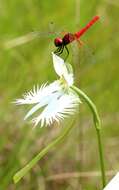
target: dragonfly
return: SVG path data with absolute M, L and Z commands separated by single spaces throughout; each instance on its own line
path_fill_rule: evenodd
M 67 55 L 65 59 L 66 60 L 69 54 L 69 49 L 68 51 L 67 45 L 71 43 L 75 40 L 76 40 L 80 43 L 78 44 L 82 44 L 80 40 L 80 37 L 92 26 L 95 22 L 99 20 L 100 17 L 98 16 L 94 16 L 96 17 L 93 17 L 91 21 L 83 28 L 79 30 L 80 31 L 73 33 L 75 34 L 70 33 L 66 33 L 63 38 L 58 37 L 54 39 L 54 43 L 57 48 L 54 52 L 54 53 L 58 55 L 62 54 L 64 49 L 66 49 L 67 53 Z
M 4 44 L 4 48 L 7 49 L 16 48 L 14 47 L 19 46 L 29 42 L 33 40 L 42 36 L 42 37 L 46 37 L 46 36 L 48 37 L 49 35 L 53 35 L 57 36 L 61 34 L 64 35 L 61 39 L 61 37 L 56 37 L 54 40 L 54 44 L 57 49 L 53 52 L 58 55 L 59 55 L 63 53 L 64 49 L 66 49 L 67 53 L 67 55 L 65 59 L 66 60 L 69 54 L 69 49 L 68 51 L 67 45 L 71 43 L 75 40 L 81 45 L 82 44 L 80 40 L 80 38 L 94 23 L 99 20 L 100 17 L 98 16 L 94 16 L 90 22 L 84 27 L 77 32 L 76 32 L 73 34 L 68 32 L 64 32 L 63 30 L 63 32 L 59 31 L 55 32 L 54 31 L 48 32 L 41 32 L 37 31 L 31 32 L 23 36 L 18 37 L 5 42 Z

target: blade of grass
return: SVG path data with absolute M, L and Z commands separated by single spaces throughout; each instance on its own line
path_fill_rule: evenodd
M 66 128 L 64 128 L 60 135 L 56 138 L 42 150 L 29 162 L 26 166 L 16 173 L 13 177 L 14 183 L 17 183 L 21 178 L 25 176 L 30 169 L 32 169 L 35 164 L 46 154 L 55 146 L 61 142 L 63 139 L 64 141 L 64 138 L 68 135 L 72 128 L 74 123 L 74 120 L 71 125 L 70 125 Z

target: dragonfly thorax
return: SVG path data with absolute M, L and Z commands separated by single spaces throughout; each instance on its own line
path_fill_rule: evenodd
M 58 38 L 60 37 L 56 38 L 55 37 L 54 43 L 56 47 L 59 47 L 63 45 L 63 41 L 62 38 Z
M 63 44 L 66 45 L 70 43 L 75 40 L 75 35 L 71 33 L 69 33 L 65 34 L 65 36 L 63 38 Z

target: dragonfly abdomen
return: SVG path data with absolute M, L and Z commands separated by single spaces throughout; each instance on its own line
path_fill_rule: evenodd
M 81 36 L 94 24 L 100 17 L 99 16 L 95 16 L 86 26 L 79 31 L 75 33 L 75 36 L 78 40 L 80 37 Z

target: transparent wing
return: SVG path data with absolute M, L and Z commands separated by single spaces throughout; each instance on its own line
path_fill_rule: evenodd
M 63 30 L 59 31 L 55 31 L 55 29 L 56 27 L 54 22 L 50 22 L 48 28 L 48 32 L 44 32 L 36 31 L 30 32 L 24 35 L 16 37 L 17 38 L 10 39 L 3 42 L 3 47 L 4 49 L 8 49 L 15 48 L 17 46 L 19 46 L 30 42 L 35 39 L 40 38 L 49 38 L 54 36 L 55 37 L 61 35 L 66 35 L 64 34 L 68 33 Z
M 86 66 L 87 64 L 89 67 L 89 63 L 93 64 L 96 63 L 96 58 L 95 54 L 96 52 L 96 48 L 94 47 L 92 47 L 91 43 L 89 44 L 88 40 L 87 42 L 76 40 L 76 43 L 73 43 L 71 46 L 73 54 L 74 58 L 75 57 L 74 61 L 75 61 Z
M 58 31 L 56 32 L 51 32 L 53 31 L 49 32 L 44 32 L 34 31 L 36 32 L 31 32 L 26 34 L 22 36 L 19 36 L 15 38 L 8 40 L 3 43 L 3 47 L 6 49 L 10 49 L 15 47 L 18 46 L 22 45 L 31 41 L 38 38 L 43 37 L 41 38 L 46 37 L 44 38 L 48 37 L 48 38 L 52 35 L 60 35 L 63 33 Z

